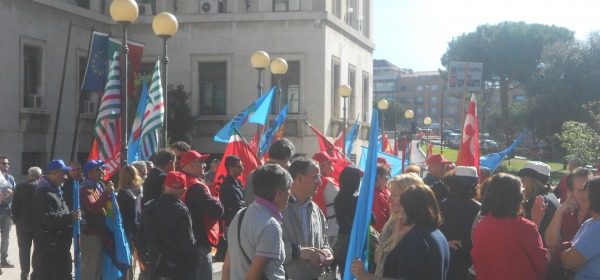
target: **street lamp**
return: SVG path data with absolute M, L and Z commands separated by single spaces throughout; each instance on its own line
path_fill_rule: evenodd
M 161 147 L 166 147 L 168 140 L 167 131 L 168 117 L 168 84 L 167 86 L 168 78 L 167 79 L 168 71 L 168 62 L 169 62 L 167 54 L 167 40 L 171 37 L 177 32 L 178 28 L 178 24 L 177 20 L 175 16 L 167 12 L 162 12 L 155 16 L 152 23 L 152 27 L 155 34 L 159 37 L 163 39 L 163 67 L 161 67 L 161 75 L 163 78 L 162 84 L 164 95 L 164 114 L 163 137 L 164 138 L 160 141 L 164 141 Z
M 387 110 L 389 105 L 388 101 L 384 99 L 381 99 L 377 104 L 379 110 L 382 111 L 382 137 L 384 136 L 385 132 L 385 110 Z M 382 144 L 382 152 L 384 148 L 384 147 Z
M 110 13 L 113 20 L 122 26 L 122 31 L 123 35 L 121 47 L 122 62 L 121 65 L 121 75 L 120 79 L 121 87 L 120 111 L 121 117 L 121 167 L 126 166 L 128 162 L 127 159 L 128 152 L 127 137 L 128 136 L 127 129 L 127 117 L 128 89 L 127 84 L 128 70 L 127 63 L 128 59 L 127 36 L 127 25 L 135 21 L 138 16 L 138 7 L 135 1 L 131 0 L 114 0 L 111 4 L 110 9 Z
M 410 145 L 412 145 L 412 141 L 413 137 L 412 134 L 412 130 L 411 123 L 414 116 L 414 112 L 411 110 L 406 110 L 404 114 L 406 119 L 407 119 L 409 124 L 408 135 L 407 134 L 408 138 L 407 144 Z M 410 156 L 411 158 L 410 152 L 407 156 L 410 162 Z M 403 148 L 406 149 L 406 147 Z
M 429 146 L 429 138 L 428 140 L 429 132 L 429 126 L 432 122 L 431 118 L 429 117 L 425 117 L 423 122 L 426 126 L 426 141 Z
M 263 89 L 262 80 L 262 71 L 268 67 L 270 62 L 269 56 L 266 52 L 262 51 L 257 51 L 252 54 L 251 59 L 251 64 L 258 72 L 258 81 L 257 86 L 258 94 L 258 98 L 260 98 L 262 94 L 262 87 Z M 260 147 L 261 128 L 261 125 L 257 123 L 257 142 Z M 256 151 L 259 153 L 260 148 Z
M 346 137 L 347 123 L 346 106 L 347 98 L 350 97 L 350 96 L 352 92 L 352 88 L 348 85 L 341 85 L 338 89 L 338 95 L 343 98 L 344 103 L 343 104 L 343 131 L 342 129 L 344 143 L 342 146 L 342 151 L 345 155 L 346 153 L 345 149 Z
M 281 99 L 282 96 L 281 79 L 286 73 L 288 69 L 288 66 L 287 61 L 281 58 L 276 58 L 271 61 L 270 68 L 271 72 L 277 77 L 278 83 L 277 85 L 278 89 L 278 96 L 277 100 L 276 113 L 278 113 L 280 109 Z

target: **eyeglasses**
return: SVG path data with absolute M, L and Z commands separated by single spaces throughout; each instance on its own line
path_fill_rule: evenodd
M 243 165 L 241 164 L 237 165 L 233 166 L 235 167 L 240 168 L 243 168 Z
M 0 164 L 3 165 L 10 165 L 10 163 L 8 162 L 1 162 Z

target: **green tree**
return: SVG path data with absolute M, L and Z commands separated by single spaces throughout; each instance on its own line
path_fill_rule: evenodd
M 194 119 L 191 113 L 189 102 L 190 97 L 190 93 L 185 90 L 182 84 L 175 86 L 169 83 L 168 90 L 168 99 L 167 114 L 168 122 L 167 126 L 169 143 L 173 143 L 177 141 L 185 141 L 191 144 L 191 129 L 194 123 Z
M 597 163 L 600 158 L 600 102 L 595 102 L 584 106 L 586 112 L 592 120 L 588 123 L 585 123 L 573 121 L 567 121 L 562 126 L 562 133 L 555 135 L 561 143 L 562 147 L 566 149 L 568 153 L 568 157 L 579 157 L 586 163 Z
M 508 91 L 519 86 L 529 83 L 534 73 L 539 72 L 540 59 L 544 46 L 561 41 L 572 41 L 574 37 L 574 32 L 562 27 L 539 24 L 528 24 L 524 22 L 504 22 L 494 25 L 479 25 L 474 32 L 461 34 L 448 43 L 448 48 L 441 58 L 441 63 L 446 66 L 452 61 L 460 61 L 479 62 L 483 63 L 483 78 L 484 82 L 499 88 L 501 104 L 501 118 L 502 130 L 508 142 L 512 135 L 512 131 L 509 120 Z

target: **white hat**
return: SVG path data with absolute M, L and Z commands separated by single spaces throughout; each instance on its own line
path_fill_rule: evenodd
M 471 166 L 457 166 L 455 169 L 455 174 L 456 176 L 473 177 L 478 178 L 478 175 L 477 170 L 475 167 Z

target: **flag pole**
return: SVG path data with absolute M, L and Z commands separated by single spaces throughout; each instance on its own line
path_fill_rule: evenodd
M 72 20 L 70 20 L 69 25 L 67 40 L 66 44 L 64 60 L 63 64 L 63 68 L 60 87 L 59 92 L 58 103 L 56 111 L 56 114 L 52 140 L 50 156 L 51 159 L 54 159 L 54 155 L 56 142 L 57 133 L 59 121 L 60 113 L 62 105 L 62 100 L 64 89 L 64 84 L 66 72 L 66 68 L 68 59 L 69 48 L 72 26 Z
M 76 147 L 78 143 L 78 136 L 80 127 L 80 123 L 81 117 L 80 118 L 82 103 L 81 94 L 83 93 L 83 89 L 81 88 L 80 89 L 79 93 L 76 98 L 78 106 L 77 107 L 76 117 L 75 130 L 71 147 L 70 160 L 72 163 L 74 160 L 74 156 Z M 89 61 L 89 59 L 92 47 L 92 40 L 94 32 L 95 27 L 92 27 L 91 30 L 89 43 L 88 50 L 88 55 L 87 57 Z M 81 87 L 82 87 L 83 87 L 83 83 L 82 81 Z M 87 72 L 87 68 L 86 66 L 86 70 Z

